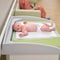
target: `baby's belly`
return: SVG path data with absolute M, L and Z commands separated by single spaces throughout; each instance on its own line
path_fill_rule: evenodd
M 36 32 L 37 30 L 37 26 L 36 25 L 32 25 L 28 27 L 27 30 L 29 32 Z

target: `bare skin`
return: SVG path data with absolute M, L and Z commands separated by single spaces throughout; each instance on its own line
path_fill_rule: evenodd
M 13 30 L 19 32 L 23 32 L 18 36 L 22 37 L 28 35 L 28 32 L 36 32 L 37 30 L 37 25 L 28 23 L 27 22 L 23 22 L 24 25 L 20 24 L 18 24 L 14 23 L 13 28 Z
M 23 37 L 28 35 L 28 32 L 37 32 L 37 25 L 35 24 L 29 23 L 25 21 L 24 23 L 23 21 L 23 26 L 20 22 L 20 24 L 16 23 L 14 23 L 12 28 L 13 28 L 14 31 L 18 32 L 22 32 L 22 33 L 18 35 L 21 37 Z M 43 27 L 42 25 L 40 29 L 42 32 L 49 32 L 54 31 L 54 28 L 50 28 L 51 26 L 47 24 L 44 23 Z
M 55 30 L 55 28 L 52 28 L 52 25 L 49 25 L 45 23 L 44 24 L 40 29 L 41 31 L 46 32 L 50 32 Z

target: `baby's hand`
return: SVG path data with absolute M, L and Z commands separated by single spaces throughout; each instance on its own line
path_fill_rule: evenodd
M 19 34 L 19 37 L 24 37 L 24 35 L 23 34 Z
M 22 33 L 18 35 L 21 37 L 27 36 L 28 34 L 28 32 L 26 31 L 22 31 Z

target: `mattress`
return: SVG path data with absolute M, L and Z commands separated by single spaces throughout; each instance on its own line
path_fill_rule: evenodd
M 12 35 L 11 39 L 13 39 L 10 41 L 15 42 L 24 42 L 37 43 L 41 43 L 55 46 L 59 47 L 60 45 L 60 36 L 58 32 L 56 25 L 55 27 L 55 31 L 49 32 L 43 32 L 39 31 L 35 32 L 29 32 L 29 35 L 21 38 L 18 36 L 21 32 L 14 32 L 13 30 Z M 42 19 L 29 19 L 21 18 L 23 19 L 19 19 L 15 21 L 21 23 L 25 20 L 29 22 L 29 23 L 33 23 L 39 25 L 37 26 L 41 25 L 40 26 L 44 23 L 50 23 L 48 24 L 53 23 L 55 26 L 55 24 L 52 20 Z M 16 17 L 16 19 L 17 19 L 17 18 Z

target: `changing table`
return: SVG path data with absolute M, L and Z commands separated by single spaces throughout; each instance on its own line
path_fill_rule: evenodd
M 16 0 L 13 2 L 13 4 L 11 10 L 6 22 L 3 30 L 1 35 L 0 42 L 0 56 L 2 54 L 3 55 L 7 55 L 7 60 L 8 60 L 9 57 L 10 59 L 11 60 L 16 57 L 17 58 L 21 57 L 20 58 L 23 56 L 20 57 L 19 55 L 21 55 L 25 56 L 26 54 L 26 57 L 29 56 L 27 57 L 31 56 L 31 58 L 34 54 L 36 58 L 36 55 L 40 56 L 38 55 L 41 54 L 60 54 L 60 36 L 56 28 L 56 32 L 58 36 L 59 37 L 48 38 L 40 39 L 34 40 L 36 39 L 32 40 L 31 39 L 29 40 L 25 39 L 24 41 L 24 39 L 18 40 L 20 39 L 14 40 L 15 39 L 11 36 L 13 36 L 13 33 L 12 26 L 15 21 L 21 20 L 21 21 L 25 19 L 26 20 L 27 20 L 31 21 L 29 20 L 33 21 L 33 19 L 36 23 L 37 21 L 35 20 L 38 20 L 39 23 L 41 21 L 46 22 L 50 22 L 52 21 L 48 20 L 38 17 L 30 16 L 12 16 L 14 10 L 13 10 L 15 6 L 16 2 Z M 16 56 L 17 54 L 18 56 L 19 57 Z

